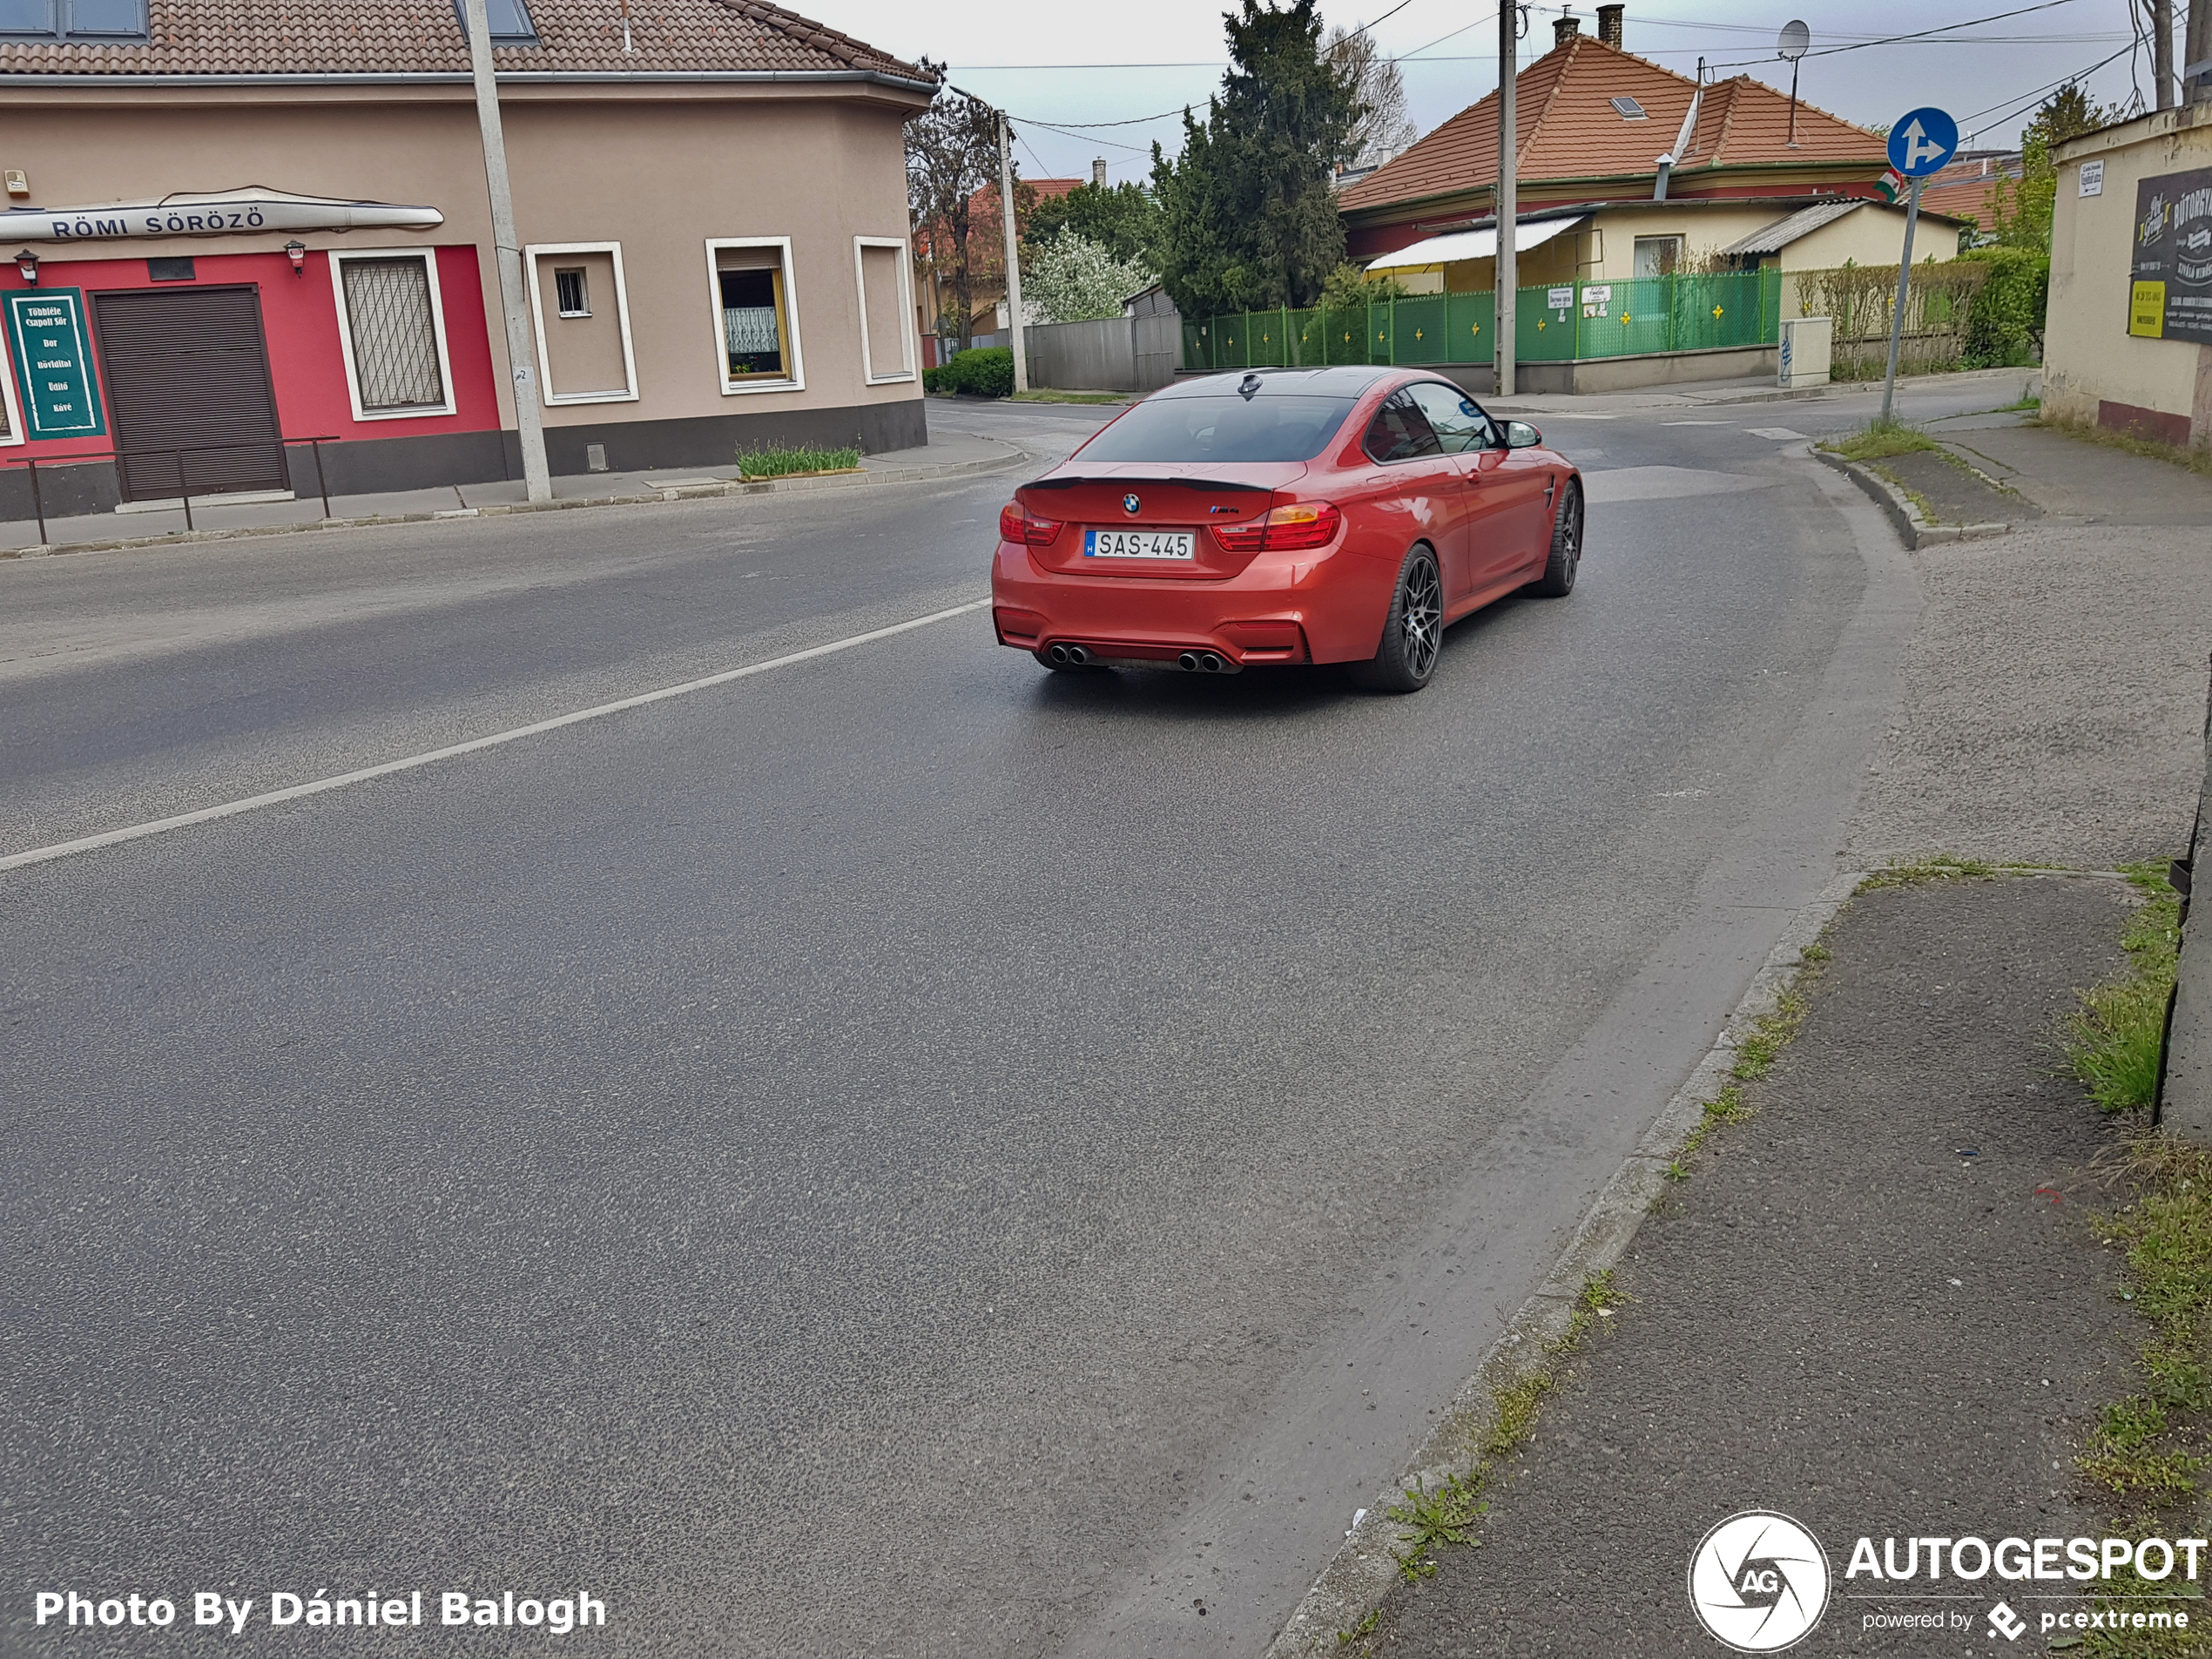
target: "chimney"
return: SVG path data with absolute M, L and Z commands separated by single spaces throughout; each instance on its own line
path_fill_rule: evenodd
M 1094 187 L 1102 191 L 1107 186 L 1107 165 L 1103 158 L 1094 158 L 1091 168 L 1091 183 Z
M 1624 5 L 1621 3 L 1607 3 L 1597 6 L 1597 37 L 1602 43 L 1617 49 L 1623 49 L 1622 23 Z
M 1568 42 L 1578 36 L 1580 31 L 1580 20 L 1569 12 L 1557 19 L 1554 23 L 1555 48 L 1565 45 Z

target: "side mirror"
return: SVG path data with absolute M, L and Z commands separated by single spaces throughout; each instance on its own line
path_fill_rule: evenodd
M 1537 446 L 1542 442 L 1540 431 L 1531 424 L 1523 421 L 1510 421 L 1505 426 L 1505 446 L 1508 450 Z

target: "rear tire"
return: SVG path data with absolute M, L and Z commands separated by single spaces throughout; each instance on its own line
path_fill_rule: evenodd
M 1440 577 L 1434 554 L 1425 545 L 1416 545 L 1402 563 L 1375 658 L 1351 671 L 1353 682 L 1367 689 L 1398 693 L 1419 691 L 1432 679 L 1440 651 L 1443 622 Z
M 1583 531 L 1582 495 L 1579 482 L 1570 479 L 1565 487 L 1555 518 L 1554 529 L 1545 571 L 1530 587 L 1531 592 L 1542 597 L 1565 597 L 1573 591 L 1578 572 Z

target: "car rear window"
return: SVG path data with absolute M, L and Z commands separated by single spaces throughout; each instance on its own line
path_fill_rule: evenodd
M 1356 401 L 1354 398 L 1290 395 L 1227 395 L 1160 398 L 1138 404 L 1098 434 L 1080 453 L 1085 461 L 1148 462 L 1256 462 L 1309 461 L 1332 439 Z

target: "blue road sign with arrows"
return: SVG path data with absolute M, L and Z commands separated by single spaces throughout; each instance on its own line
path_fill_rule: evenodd
M 1925 178 L 1939 171 L 1951 159 L 1958 146 L 1959 136 L 1956 123 L 1946 111 L 1930 106 L 1910 111 L 1892 127 L 1887 142 L 1887 156 L 1892 168 L 1903 178 Z

